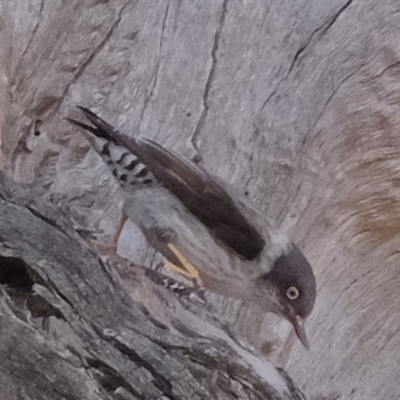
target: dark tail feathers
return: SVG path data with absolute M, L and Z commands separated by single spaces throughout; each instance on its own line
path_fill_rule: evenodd
M 112 142 L 116 144 L 116 140 L 112 133 L 116 131 L 114 128 L 94 113 L 88 109 L 84 107 L 78 106 L 78 108 L 83 112 L 85 116 L 95 127 L 88 125 L 76 120 L 69 118 L 64 118 L 69 122 L 92 133 L 96 136 Z

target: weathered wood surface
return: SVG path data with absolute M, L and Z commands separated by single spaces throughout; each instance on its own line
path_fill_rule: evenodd
M 318 302 L 307 326 L 313 348 L 308 355 L 290 335 L 288 324 L 251 308 L 207 294 L 208 303 L 214 307 L 214 316 L 233 326 L 233 331 L 287 369 L 311 399 L 334 398 L 357 400 L 399 397 L 400 328 L 399 263 L 400 203 L 398 193 L 400 75 L 400 3 L 396 1 L 317 0 L 281 1 L 232 0 L 164 1 L 36 1 L 0 1 L 0 121 L 3 165 L 17 181 L 28 184 L 36 196 L 42 196 L 69 214 L 80 228 L 103 232 L 104 239 L 114 231 L 120 211 L 120 200 L 116 186 L 99 159 L 89 148 L 80 134 L 61 119 L 73 115 L 76 104 L 88 105 L 125 132 L 153 138 L 189 157 L 202 156 L 203 166 L 240 187 L 290 234 L 314 265 L 318 282 Z M 159 262 L 132 225 L 128 223 L 120 247 L 120 253 L 145 266 Z
M 229 334 L 229 329 L 214 318 L 203 301 L 190 290 L 175 294 L 158 285 L 160 276 L 152 271 L 153 281 L 146 276 L 145 269 L 127 265 L 109 265 L 102 262 L 65 216 L 44 202 L 36 201 L 2 174 L 0 176 L 0 281 L 3 287 L 0 299 L 0 344 L 1 374 L 9 378 L 22 399 L 206 399 L 242 399 L 299 400 L 305 399 L 285 372 L 249 352 Z M 36 321 L 42 317 L 47 317 L 57 324 L 47 333 Z

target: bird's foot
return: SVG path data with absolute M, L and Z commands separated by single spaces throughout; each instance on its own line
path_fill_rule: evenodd
M 170 262 L 166 263 L 165 268 L 169 271 L 173 271 L 178 273 L 188 278 L 193 280 L 196 286 L 202 288 L 204 285 L 197 268 L 192 265 L 186 258 L 176 247 L 176 246 L 169 242 L 168 247 L 174 254 L 183 266 L 185 269 L 181 268 Z
M 98 253 L 101 257 L 105 257 L 112 262 L 124 265 L 130 264 L 130 260 L 123 257 L 118 254 L 117 253 L 117 242 L 106 243 L 102 242 L 96 242 L 94 243 Z
M 122 232 L 124 226 L 128 218 L 127 216 L 123 214 L 121 218 L 116 231 L 111 242 L 107 243 L 99 242 L 100 241 L 95 241 L 95 245 L 100 254 L 104 255 L 117 256 L 118 242 Z
M 108 255 L 113 256 L 117 255 L 117 248 L 118 242 L 113 240 L 111 242 L 107 243 L 102 242 L 98 241 L 94 241 L 94 244 L 98 252 L 102 255 Z

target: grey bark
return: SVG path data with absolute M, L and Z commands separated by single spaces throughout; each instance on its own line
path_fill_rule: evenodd
M 2 173 L 0 177 L 0 296 L 0 343 L 1 374 L 12 381 L 6 387 L 14 386 L 17 393 L 14 398 L 25 399 L 209 399 L 242 399 L 299 400 L 305 399 L 285 372 L 249 352 L 235 339 L 226 327 L 213 317 L 200 297 L 195 301 L 198 292 L 173 285 L 169 290 L 160 286 L 169 280 L 155 272 L 131 265 L 115 265 L 104 263 L 74 228 L 67 218 L 50 205 L 34 199 L 20 189 Z M 55 328 L 49 332 L 36 322 L 41 318 L 56 320 Z
M 260 355 L 287 369 L 311 399 L 399 399 L 400 326 L 399 263 L 400 204 L 398 195 L 400 79 L 399 4 L 398 0 L 316 0 L 276 1 L 259 0 L 137 1 L 13 1 L 0 0 L 0 117 L 2 164 L 16 181 L 29 185 L 34 195 L 44 197 L 74 219 L 77 229 L 93 231 L 104 241 L 114 232 L 120 213 L 120 197 L 111 176 L 77 131 L 61 120 L 66 116 L 76 117 L 73 109 L 78 103 L 92 108 L 128 135 L 138 134 L 154 139 L 184 155 L 201 161 L 205 168 L 239 187 L 288 233 L 308 257 L 316 271 L 318 286 L 317 305 L 307 324 L 312 350 L 307 355 L 294 339 L 288 324 L 253 308 L 206 293 L 210 315 L 232 328 L 232 336 L 252 345 Z M 160 261 L 131 223 L 126 226 L 118 253 L 140 265 L 155 266 Z M 162 310 L 156 318 L 169 322 Z M 148 292 L 142 291 L 137 299 L 146 299 Z

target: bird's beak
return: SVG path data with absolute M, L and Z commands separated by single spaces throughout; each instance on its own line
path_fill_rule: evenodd
M 287 316 L 288 319 L 292 324 L 295 330 L 296 334 L 303 345 L 308 351 L 309 349 L 309 344 L 304 326 L 304 322 L 302 318 L 292 312 L 288 312 L 286 316 Z

